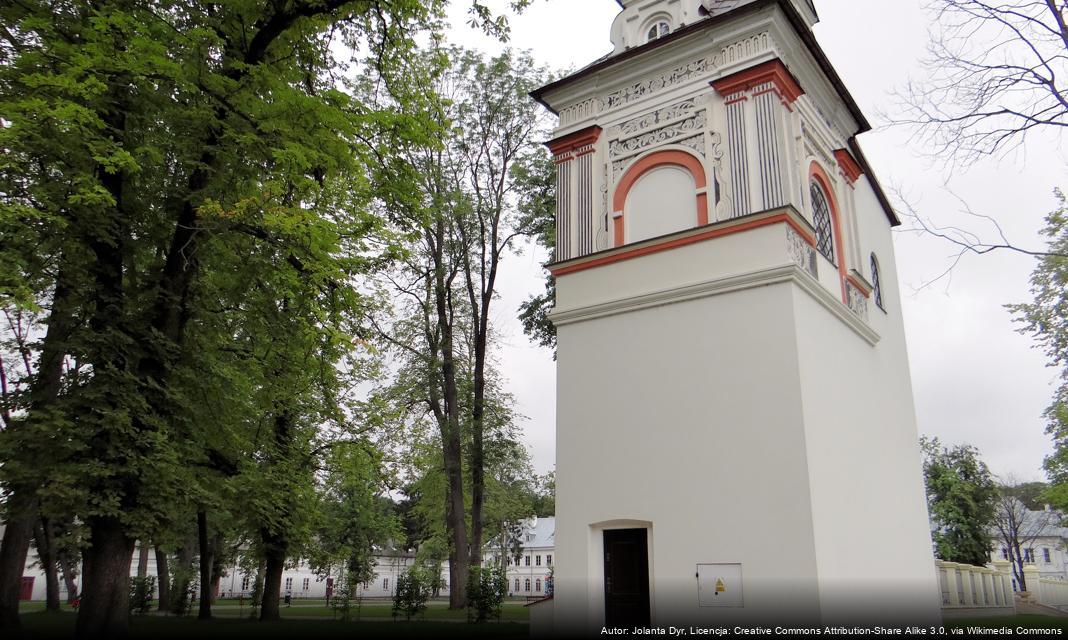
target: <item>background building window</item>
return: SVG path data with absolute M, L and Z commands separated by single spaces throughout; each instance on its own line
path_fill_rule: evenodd
M 1024 561 L 1027 563 L 1034 563 L 1034 554 L 1032 548 L 1028 548 L 1024 550 Z
M 881 289 L 880 276 L 877 258 L 873 252 L 870 257 L 870 265 L 873 290 L 873 297 L 875 302 L 879 308 L 885 310 Z
M 1042 548 L 1043 554 L 1044 562 L 1048 564 L 1051 563 L 1051 558 L 1050 549 L 1046 548 Z
M 310 578 L 304 578 L 303 581 L 303 590 L 305 591 L 309 590 L 310 584 Z
M 541 566 L 542 555 L 537 555 L 536 558 L 536 566 Z
M 248 591 L 250 584 L 250 577 L 246 575 L 242 578 L 241 589 L 243 591 Z
M 524 584 L 524 591 L 526 592 L 530 592 L 530 590 L 531 584 L 530 579 L 525 579 Z
M 530 556 L 528 555 L 526 556 L 525 557 L 525 566 L 530 566 Z
M 535 586 L 535 591 L 540 593 L 542 589 L 542 585 L 540 577 L 539 579 L 536 579 Z
M 388 591 L 389 587 L 389 578 L 384 578 L 383 581 L 383 589 Z
M 660 20 L 649 28 L 647 32 L 647 42 L 654 40 L 667 35 L 670 31 L 670 24 L 665 20 Z
M 826 194 L 816 180 L 811 180 L 810 191 L 813 213 L 813 222 L 816 232 L 816 249 L 830 261 L 834 262 L 834 254 L 832 224 L 831 214 Z
M 552 566 L 552 556 L 553 555 L 550 554 L 546 555 L 546 565 L 548 566 Z
M 514 582 L 514 591 L 517 592 L 520 590 L 520 582 L 518 578 L 516 578 Z
M 293 578 L 290 577 L 285 579 L 285 590 L 289 592 L 292 588 Z

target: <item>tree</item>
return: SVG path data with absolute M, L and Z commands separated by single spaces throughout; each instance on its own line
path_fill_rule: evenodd
M 532 229 L 533 236 L 539 246 L 547 252 L 549 264 L 555 259 L 556 241 L 556 167 L 549 154 L 545 154 L 536 161 L 516 171 L 521 193 L 525 195 L 518 204 L 526 224 Z M 533 296 L 521 305 L 519 318 L 528 337 L 542 346 L 553 349 L 555 360 L 556 329 L 548 317 L 555 302 L 555 278 L 545 269 L 544 293 Z
M 434 81 L 435 100 L 427 108 L 445 136 L 444 144 L 411 145 L 405 153 L 422 189 L 421 200 L 391 211 L 400 233 L 409 233 L 408 255 L 386 277 L 385 289 L 399 299 L 401 321 L 379 331 L 382 337 L 405 358 L 404 388 L 422 388 L 426 405 L 438 428 L 446 490 L 446 516 L 450 547 L 450 605 L 463 608 L 468 565 L 481 565 L 487 494 L 486 468 L 492 329 L 491 320 L 501 259 L 515 248 L 516 242 L 534 231 L 517 207 L 522 181 L 516 177 L 545 153 L 537 145 L 545 128 L 527 94 L 540 83 L 542 75 L 528 56 L 508 52 L 491 59 L 457 49 L 432 51 L 416 73 Z
M 975 448 L 965 445 L 945 447 L 935 438 L 921 438 L 921 445 L 924 455 L 924 474 L 929 510 L 934 527 L 933 536 L 937 558 L 948 561 L 983 566 L 989 561 L 994 521 L 999 493 L 992 475 Z
M 405 0 L 387 5 L 337 0 L 215 5 L 195 2 L 72 2 L 57 12 L 50 2 L 20 2 L 0 7 L 5 64 L 0 73 L 0 103 L 5 119 L 0 145 L 5 149 L 4 221 L 37 244 L 70 268 L 71 289 L 78 292 L 78 330 L 63 346 L 90 368 L 66 414 L 80 419 L 62 424 L 70 450 L 47 469 L 53 490 L 87 526 L 83 597 L 77 628 L 80 637 L 120 634 L 126 629 L 129 562 L 134 540 L 156 527 L 189 480 L 185 460 L 211 457 L 193 446 L 185 401 L 171 385 L 183 365 L 189 338 L 211 306 L 198 296 L 215 249 L 276 253 L 288 269 L 314 271 L 338 257 L 303 225 L 339 204 L 359 212 L 373 194 L 366 176 L 376 174 L 378 133 L 405 121 L 409 133 L 419 129 L 406 115 L 372 111 L 336 89 L 332 37 L 361 48 L 383 74 L 412 47 L 415 32 L 431 23 L 441 5 Z M 48 458 L 25 455 L 50 438 L 55 422 L 33 421 L 10 431 L 4 473 L 10 487 L 33 486 Z M 9 588 L 20 569 L 18 542 L 0 565 L 2 587 Z M 44 288 L 23 279 L 9 289 L 44 292 Z M 0 590 L 4 608 L 10 606 L 9 592 Z M 340 239 L 355 231 L 338 227 Z
M 1023 146 L 1030 134 L 1056 135 L 1068 128 L 1068 31 L 1065 0 L 928 0 L 934 26 L 924 66 L 932 72 L 924 81 L 910 83 L 898 93 L 902 113 L 887 117 L 892 123 L 913 129 L 915 139 L 926 142 L 928 155 L 950 164 L 970 165 L 986 155 L 999 155 Z M 898 192 L 903 217 L 911 219 L 920 231 L 948 241 L 958 249 L 946 276 L 964 255 L 1008 251 L 1038 256 L 1067 254 L 1052 248 L 1047 252 L 1022 246 L 1007 238 L 994 216 L 978 213 L 961 198 L 962 212 L 989 227 L 987 232 L 946 225 L 925 218 Z
M 998 486 L 994 526 L 998 540 L 1007 551 L 1008 558 L 1012 565 L 1013 574 L 1020 591 L 1027 591 L 1026 577 L 1023 569 L 1026 564 L 1033 564 L 1033 543 L 1039 537 L 1047 533 L 1049 526 L 1057 524 L 1058 517 L 1052 512 L 1045 510 L 1032 510 L 1018 497 L 1021 493 L 1027 494 L 1030 490 L 1023 484 L 1010 479 Z
M 1065 22 L 1068 4 L 1062 0 L 931 0 L 929 4 L 938 30 L 933 31 L 926 66 L 934 71 L 926 82 L 909 84 L 900 95 L 906 113 L 895 121 L 915 127 L 918 135 L 933 143 L 932 155 L 968 164 L 985 155 L 999 153 L 1024 143 L 1030 131 L 1056 131 L 1068 126 L 1068 85 L 1064 84 L 1068 67 L 1068 27 Z
M 1058 191 L 1059 207 L 1047 216 L 1043 233 L 1048 239 L 1050 254 L 1040 259 L 1031 277 L 1031 290 L 1034 300 L 1030 303 L 1007 305 L 1021 325 L 1019 331 L 1033 336 L 1046 354 L 1049 365 L 1060 368 L 1061 383 L 1044 415 L 1047 423 L 1046 432 L 1053 438 L 1054 452 L 1045 458 L 1044 467 L 1051 485 L 1048 494 L 1049 499 L 1060 509 L 1068 509 L 1068 298 L 1065 294 L 1065 285 L 1068 279 L 1068 236 L 1068 211 L 1063 194 Z

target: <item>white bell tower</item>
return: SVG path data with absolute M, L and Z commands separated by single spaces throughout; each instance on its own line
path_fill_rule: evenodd
M 891 233 L 896 220 L 855 139 L 870 128 L 812 35 L 817 15 L 810 0 L 618 0 L 623 9 L 612 25 L 613 53 L 533 95 L 560 117 L 551 148 L 558 168 L 556 306 L 552 316 L 558 330 L 557 504 L 555 595 L 550 607 L 557 633 L 600 632 L 602 627 L 780 621 L 786 623 L 893 622 L 923 625 L 937 620 L 941 606 L 930 540 Z

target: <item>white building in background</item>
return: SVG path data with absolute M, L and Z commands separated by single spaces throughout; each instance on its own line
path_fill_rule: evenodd
M 1041 578 L 1068 582 L 1068 528 L 1062 526 L 1063 514 L 1048 508 L 1043 510 L 1029 510 L 1021 509 L 1017 512 L 1022 516 L 1018 529 L 1021 554 L 1025 564 L 1033 564 L 1037 569 Z M 1001 536 L 996 527 L 992 532 L 994 537 L 990 560 L 1012 560 L 1015 553 Z M 1014 589 L 1018 588 L 1014 579 Z
M 522 554 L 518 563 L 511 558 L 507 570 L 510 597 L 544 598 L 553 566 L 554 517 L 531 519 L 524 524 L 521 540 Z M 415 552 L 382 550 L 374 558 L 374 579 L 360 585 L 359 595 L 368 598 L 390 598 L 395 592 L 398 577 L 416 563 Z M 327 589 L 335 584 L 334 578 L 319 577 L 306 562 L 302 560 L 294 565 L 287 565 L 282 577 L 280 596 L 290 595 L 294 600 L 326 597 Z M 251 597 L 256 572 L 245 573 L 239 565 L 226 567 L 226 573 L 220 581 L 218 597 L 226 598 Z M 44 600 L 46 588 L 44 575 L 37 563 L 36 551 L 31 547 L 23 579 L 24 588 L 22 600 Z M 149 551 L 147 575 L 157 576 L 155 554 Z M 447 593 L 449 573 L 447 564 L 441 571 L 442 593 Z M 139 549 L 135 549 L 131 564 L 131 577 L 136 576 Z M 67 599 L 66 588 L 61 579 L 61 599 Z M 494 554 L 487 554 L 487 561 Z M 77 581 L 80 589 L 80 576 Z
M 604 627 L 710 625 L 735 621 L 935 623 L 940 615 L 939 590 L 932 558 L 891 228 L 899 223 L 855 138 L 871 128 L 814 37 L 817 10 L 811 0 L 618 0 L 622 10 L 611 26 L 612 53 L 533 94 L 560 118 L 550 147 L 557 169 L 556 302 L 551 317 L 558 331 L 555 599 L 532 607 L 532 625 L 551 617 L 558 634 L 597 633 Z M 856 24 L 857 36 L 872 25 Z
M 552 579 L 555 550 L 555 517 L 536 517 L 525 523 L 521 537 L 522 551 L 519 557 L 510 557 L 506 559 L 506 573 L 508 581 L 508 595 L 512 597 L 533 598 L 541 598 L 551 592 L 549 586 Z

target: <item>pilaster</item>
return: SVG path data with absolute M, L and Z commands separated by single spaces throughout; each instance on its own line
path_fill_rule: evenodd
M 593 252 L 597 228 L 593 213 L 594 201 L 593 157 L 602 131 L 601 127 L 595 125 L 547 142 L 557 168 L 556 252 L 555 261 L 561 261 Z
M 735 217 L 784 205 L 790 202 L 797 182 L 794 154 L 788 144 L 794 130 L 792 104 L 805 92 L 778 58 L 713 81 L 712 86 L 724 99 L 728 113 L 727 134 L 732 161 L 731 180 L 735 195 Z

